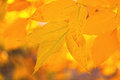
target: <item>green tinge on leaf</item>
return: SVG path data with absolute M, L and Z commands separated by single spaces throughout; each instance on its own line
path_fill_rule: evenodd
M 46 40 L 50 40 L 52 36 L 53 38 L 51 39 L 53 39 L 57 38 L 58 39 L 57 37 L 60 37 L 58 36 L 65 32 L 68 28 L 68 25 L 67 24 L 62 22 L 61 24 L 61 22 L 57 23 L 56 23 L 51 22 L 47 24 L 43 27 L 37 28 L 35 30 L 34 29 L 32 33 L 28 34 L 28 35 L 25 40 L 27 41 L 25 42 L 27 42 L 31 45 L 37 45 Z
M 56 47 L 60 45 L 60 41 L 62 41 L 62 40 L 66 34 L 69 30 L 69 29 L 63 34 L 61 34 L 63 35 L 59 37 L 56 41 L 47 51 L 48 52 L 42 53 L 42 55 L 39 53 L 41 52 L 40 49 L 41 51 L 40 46 L 38 52 L 38 56 L 36 64 L 35 69 L 33 73 L 34 75 L 36 73 L 41 66 L 42 65 L 44 64 L 47 59 L 47 57 L 48 59 L 50 55 L 54 54 L 54 52 L 56 49 Z

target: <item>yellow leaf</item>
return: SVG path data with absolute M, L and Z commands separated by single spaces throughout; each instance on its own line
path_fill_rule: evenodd
M 92 1 L 86 0 L 77 0 L 78 2 L 88 6 L 94 6 L 94 7 L 104 4 L 104 1 L 106 0 L 102 1 L 104 0 L 90 0 Z
M 71 36 L 73 36 L 74 40 L 75 39 L 78 44 L 80 42 L 77 42 L 77 38 L 80 36 L 81 36 L 84 26 L 86 22 L 86 18 L 88 14 L 87 9 L 86 7 L 80 4 L 79 3 L 73 11 L 70 17 L 69 21 L 69 25 Z
M 118 1 L 119 0 L 77 0 L 79 4 L 80 3 L 83 4 L 87 6 L 98 7 L 96 6 L 101 7 L 115 7 Z
M 70 30 L 72 33 L 77 33 L 75 32 L 80 33 L 83 31 L 84 25 L 85 25 L 88 14 L 87 7 L 83 6 L 85 5 L 77 4 L 79 5 L 74 6 L 74 8 L 70 16 L 69 22 L 69 26 Z
M 108 32 L 113 30 L 117 27 L 115 21 L 116 17 L 115 19 L 116 14 L 111 11 L 109 11 L 105 10 L 107 11 L 103 11 L 97 12 L 97 13 L 93 15 L 88 18 L 84 29 L 84 33 L 87 34 L 94 35 L 98 35 L 103 33 Z
M 44 41 L 48 41 L 49 40 L 53 41 L 59 38 L 68 28 L 68 24 L 65 22 L 51 22 L 49 23 L 48 23 L 42 27 L 39 27 L 33 30 L 33 32 L 29 34 L 28 35 L 26 38 L 26 39 L 29 43 L 31 45 L 37 45 Z
M 67 63 L 67 50 L 65 45 L 63 43 L 63 47 L 59 50 L 61 51 L 59 51 L 55 54 L 51 55 L 46 61 L 45 65 L 47 69 L 47 70 L 51 72 L 51 71 L 54 72 L 52 71 L 57 72 L 59 72 L 57 71 L 63 70 L 63 67 L 64 69 Z
M 44 64 L 47 59 L 50 56 L 55 53 L 57 53 L 60 49 L 64 42 L 64 37 L 65 35 L 68 31 L 68 24 L 65 22 L 52 22 L 48 23 L 42 27 L 36 28 L 36 29 L 32 31 L 33 32 L 29 34 L 26 39 L 31 45 L 39 45 L 38 53 L 37 56 L 37 60 L 35 68 L 34 73 L 40 68 L 42 64 Z
M 86 20 L 88 14 L 87 9 L 84 5 L 78 4 L 76 8 L 74 9 L 72 14 L 71 14 L 69 22 L 70 32 L 67 34 L 66 39 L 66 43 L 69 51 L 73 57 L 77 61 L 81 64 L 82 67 L 86 68 L 85 66 L 87 65 L 88 61 L 89 53 L 86 51 L 88 51 L 86 47 L 86 43 L 84 37 L 82 35 L 82 31 L 84 27 Z
M 74 1 L 72 0 L 57 0 L 52 2 L 48 4 L 46 4 L 44 5 L 39 7 L 31 17 L 31 19 L 44 22 L 44 21 L 47 22 L 51 21 L 55 21 L 66 20 L 64 19 L 68 18 L 68 16 L 72 13 L 70 12 L 74 9 L 72 9 L 74 5 L 76 5 Z
M 93 60 L 96 66 L 100 65 L 102 63 L 110 56 L 118 49 L 118 45 L 117 34 L 117 30 L 112 31 L 114 32 L 109 32 L 101 35 L 96 38 L 93 45 L 92 50 L 92 54 Z
M 41 66 L 41 64 L 42 66 L 49 57 L 50 56 L 53 54 L 58 52 L 61 48 L 64 42 L 64 37 L 68 31 L 68 30 L 63 33 L 62 34 L 59 38 L 53 41 L 49 40 L 51 41 L 46 41 L 40 44 L 39 47 L 37 56 L 37 60 L 35 68 L 33 74 L 37 72 L 35 71 L 39 71 L 38 70 Z M 52 39 L 52 36 L 51 37 Z
M 91 54 L 90 56 L 91 52 L 92 44 L 94 40 L 94 37 L 92 38 L 87 39 L 89 40 L 85 39 L 84 38 L 81 34 L 78 38 L 77 41 L 80 41 L 78 42 L 77 43 L 75 39 L 74 41 L 74 39 L 70 34 L 70 32 L 66 37 L 66 43 L 69 51 L 74 59 L 86 70 L 89 69 L 87 67 L 88 63 L 91 59 Z

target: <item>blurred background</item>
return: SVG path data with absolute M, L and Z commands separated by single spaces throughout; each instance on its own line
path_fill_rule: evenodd
M 17 30 L 17 29 L 13 27 L 12 28 L 8 28 L 19 23 L 16 21 L 20 21 L 29 18 L 33 13 L 36 9 L 36 8 L 44 3 L 42 0 L 0 0 L 0 80 L 120 80 L 120 56 L 119 52 L 115 52 L 105 63 L 98 67 L 93 67 L 92 63 L 89 63 L 88 66 L 88 71 L 84 70 L 71 56 L 68 51 L 68 50 L 63 47 L 59 53 L 54 55 L 50 57 L 47 61 L 39 70 L 35 75 L 32 75 L 36 61 L 37 49 L 36 47 L 31 47 L 27 45 L 23 45 L 22 43 L 16 42 L 14 41 L 17 39 L 12 37 L 12 36 L 17 36 L 17 34 L 15 34 L 13 35 L 12 32 L 8 32 L 12 30 L 13 30 L 13 32 Z M 31 21 L 31 23 L 27 24 L 27 31 L 29 32 L 37 26 L 44 24 L 36 21 Z M 7 38 L 4 36 L 8 36 Z M 10 36 L 7 35 L 11 34 L 10 35 Z M 60 56 L 58 55 L 61 54 Z

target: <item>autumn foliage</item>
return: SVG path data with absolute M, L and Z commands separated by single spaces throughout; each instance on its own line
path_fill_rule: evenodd
M 62 60 L 64 63 L 65 56 L 70 54 L 75 62 L 83 69 L 87 72 L 89 73 L 90 65 L 95 68 L 100 66 L 104 64 L 109 58 L 110 57 L 116 53 L 120 54 L 119 53 L 120 47 L 120 0 L 12 0 L 0 0 L 0 43 L 6 51 L 19 48 L 22 47 L 35 48 L 37 51 L 37 58 L 36 63 L 33 74 L 34 74 L 45 64 L 49 64 L 49 66 L 53 66 L 54 65 L 58 62 L 62 63 Z M 59 59 L 55 59 L 58 58 L 59 56 Z

